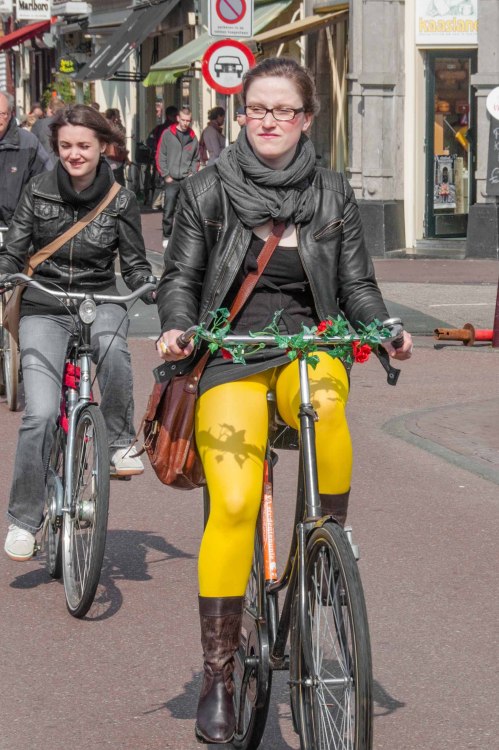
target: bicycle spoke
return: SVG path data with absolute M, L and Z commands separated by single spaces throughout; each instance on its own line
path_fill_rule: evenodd
M 65 517 L 65 533 L 64 576 L 68 606 L 72 614 L 79 617 L 86 613 L 92 602 L 100 575 L 106 535 L 109 489 L 109 481 L 107 437 L 102 415 L 95 407 L 90 407 L 82 412 L 78 420 L 73 461 L 74 475 L 72 514 Z
M 309 666 L 305 661 L 304 651 L 296 637 L 303 638 L 297 606 L 295 611 L 294 642 L 292 646 L 292 660 L 298 659 L 297 668 L 293 663 L 293 674 L 297 676 L 292 690 L 298 711 L 298 729 L 302 738 L 302 747 L 306 750 L 372 750 L 372 678 L 366 614 L 357 566 L 343 531 L 334 524 L 327 524 L 313 531 L 307 547 L 307 598 L 306 602 L 309 628 L 306 635 L 309 641 L 312 662 Z

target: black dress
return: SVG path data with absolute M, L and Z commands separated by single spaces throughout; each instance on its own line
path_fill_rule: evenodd
M 260 331 L 272 322 L 276 311 L 282 311 L 278 321 L 279 332 L 283 334 L 300 333 L 302 324 L 307 326 L 316 325 L 319 321 L 315 308 L 312 293 L 297 248 L 278 245 L 246 304 L 231 324 L 231 333 L 238 335 L 246 335 L 250 332 Z M 247 364 L 237 364 L 223 358 L 219 352 L 210 359 L 201 378 L 199 390 L 200 395 L 215 386 L 247 377 L 274 367 L 289 363 L 289 358 L 281 350 L 277 353 L 269 349 L 264 349 L 247 359 Z M 253 235 L 243 264 L 225 300 L 225 307 L 230 307 L 246 275 L 251 271 L 256 269 L 256 259 L 264 244 L 263 240 Z

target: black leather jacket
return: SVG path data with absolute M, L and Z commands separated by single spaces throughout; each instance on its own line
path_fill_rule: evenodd
M 173 329 L 184 330 L 200 321 L 207 322 L 211 311 L 221 307 L 241 265 L 251 238 L 251 231 L 242 224 L 236 215 L 222 186 L 216 167 L 209 167 L 183 182 L 173 232 L 165 256 L 166 266 L 158 290 L 158 307 L 162 331 Z M 343 312 L 353 326 L 358 322 L 368 323 L 375 319 L 383 320 L 389 317 L 375 278 L 373 264 L 365 246 L 359 210 L 351 187 L 341 174 L 318 167 L 311 187 L 315 200 L 315 212 L 311 221 L 297 227 L 299 252 L 312 292 L 317 312 L 321 319 Z
M 14 117 L 12 117 L 7 130 L 0 142 L 0 224 L 9 225 L 24 188 L 33 177 L 51 168 L 51 159 L 36 137 L 28 131 L 18 126 Z
M 42 282 L 52 281 L 70 291 L 93 291 L 113 288 L 115 281 L 114 263 L 119 253 L 121 275 L 127 286 L 132 290 L 137 289 L 152 272 L 146 256 L 141 229 L 140 211 L 134 194 L 122 187 L 117 195 L 98 217 L 36 269 L 34 277 Z M 78 220 L 77 211 L 69 204 L 64 202 L 59 192 L 56 170 L 40 174 L 32 180 L 24 191 L 5 239 L 5 246 L 0 253 L 0 273 L 10 273 L 23 271 L 28 258 L 71 227 Z

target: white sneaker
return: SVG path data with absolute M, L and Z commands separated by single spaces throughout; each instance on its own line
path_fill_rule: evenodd
M 120 448 L 115 451 L 111 459 L 111 465 L 110 470 L 112 475 L 125 476 L 141 475 L 144 471 L 144 466 L 141 460 L 130 446 L 124 448 Z
M 20 561 L 27 561 L 33 557 L 35 544 L 35 535 L 28 531 L 10 523 L 4 547 L 7 556 L 13 560 Z
M 169 242 L 169 238 L 164 238 L 162 244 L 164 250 L 166 250 L 168 246 Z

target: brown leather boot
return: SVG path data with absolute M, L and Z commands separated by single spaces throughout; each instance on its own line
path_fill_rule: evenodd
M 199 606 L 201 629 L 201 640 L 204 658 L 204 676 L 197 710 L 196 735 L 199 740 L 210 743 L 228 743 L 232 740 L 235 730 L 235 714 L 233 702 L 234 687 L 233 678 L 234 655 L 239 643 L 242 615 L 243 597 L 199 597 Z
M 343 528 L 345 524 L 347 516 L 350 489 L 347 492 L 339 494 L 320 494 L 321 506 L 321 510 L 324 515 L 332 515 L 338 523 Z

